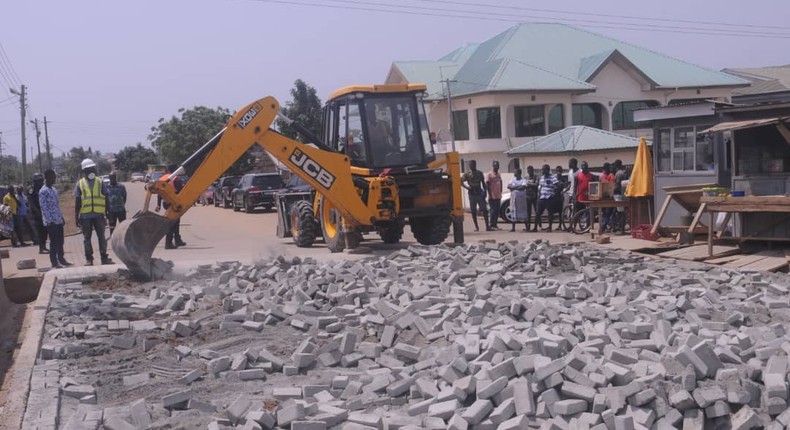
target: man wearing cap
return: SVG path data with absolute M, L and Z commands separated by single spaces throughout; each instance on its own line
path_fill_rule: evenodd
M 126 210 L 125 206 L 127 198 L 127 192 L 125 186 L 117 181 L 117 173 L 114 171 L 109 174 L 110 184 L 107 186 L 108 194 L 107 218 L 109 222 L 110 236 L 112 235 L 117 223 L 126 220 Z
M 39 254 L 49 254 L 49 251 L 46 247 L 48 232 L 46 227 L 44 224 L 39 199 L 39 194 L 41 189 L 44 185 L 45 176 L 40 173 L 36 173 L 32 175 L 33 187 L 28 192 L 28 200 L 34 224 L 38 234 L 38 238 Z
M 108 206 L 107 197 L 109 193 L 101 178 L 97 177 L 97 167 L 93 160 L 87 158 L 80 163 L 83 176 L 77 183 L 74 190 L 75 204 L 75 216 L 78 226 L 81 227 L 84 238 L 86 265 L 93 266 L 92 232 L 96 232 L 102 264 L 114 264 L 107 254 L 107 245 L 105 235 L 105 218 Z

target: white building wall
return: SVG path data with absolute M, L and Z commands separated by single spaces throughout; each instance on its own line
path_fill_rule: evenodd
M 515 117 L 514 110 L 515 106 L 544 105 L 546 126 L 548 127 L 548 113 L 555 104 L 562 104 L 564 108 L 565 127 L 572 125 L 572 103 L 599 103 L 603 110 L 603 129 L 636 138 L 644 137 L 652 141 L 652 129 L 612 130 L 611 114 L 618 102 L 626 101 L 653 100 L 664 106 L 673 100 L 706 98 L 710 99 L 729 100 L 732 90 L 727 88 L 709 89 L 663 89 L 651 90 L 647 81 L 628 67 L 621 66 L 615 62 L 609 62 L 590 82 L 598 87 L 595 92 L 586 94 L 521 92 L 517 93 L 495 93 L 453 98 L 452 105 L 454 111 L 467 110 L 469 127 L 469 141 L 456 141 L 456 149 L 466 158 L 475 158 L 489 166 L 494 157 L 490 153 L 502 152 L 516 147 L 535 139 L 536 137 L 515 137 Z M 439 142 L 436 148 L 437 152 L 446 152 L 451 150 L 447 106 L 445 101 L 436 101 L 431 103 L 428 116 L 431 128 L 437 135 Z M 478 108 L 500 107 L 502 139 L 478 139 L 477 121 L 476 112 Z M 503 163 L 503 171 L 507 164 Z

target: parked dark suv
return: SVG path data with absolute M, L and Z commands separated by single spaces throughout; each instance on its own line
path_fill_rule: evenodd
M 232 193 L 234 189 L 238 184 L 242 176 L 226 176 L 219 179 L 214 194 L 214 206 L 220 206 L 221 203 L 224 208 L 230 208 L 232 201 Z
M 275 173 L 265 174 L 256 173 L 258 174 L 247 174 L 242 177 L 237 187 L 233 190 L 232 203 L 234 211 L 238 211 L 242 208 L 249 213 L 253 212 L 256 207 L 264 206 L 268 212 L 275 206 L 275 194 L 285 186 L 281 175 Z

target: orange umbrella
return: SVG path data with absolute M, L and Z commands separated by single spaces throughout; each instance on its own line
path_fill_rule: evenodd
M 645 139 L 641 138 L 639 144 L 633 169 L 631 176 L 625 195 L 629 197 L 644 197 L 653 195 L 654 185 L 653 160 Z

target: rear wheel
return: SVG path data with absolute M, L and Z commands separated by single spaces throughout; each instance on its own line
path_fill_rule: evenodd
M 573 233 L 580 234 L 588 233 L 591 227 L 590 212 L 588 208 L 577 211 L 573 217 L 571 223 L 571 230 Z
M 512 221 L 511 217 L 512 215 L 510 200 L 503 202 L 500 211 L 499 215 L 502 220 L 507 223 L 511 223 Z
M 357 232 L 343 232 L 342 218 L 338 210 L 325 198 L 321 195 L 319 205 L 319 210 L 324 241 L 331 252 L 342 252 L 346 247 L 346 237 L 348 234 L 349 244 L 351 249 L 356 248 L 361 240 L 361 235 Z
M 389 244 L 394 244 L 400 242 L 403 234 L 404 228 L 403 224 L 398 221 L 393 221 L 384 226 L 379 227 L 378 232 L 383 242 Z
M 250 213 L 254 212 L 254 206 L 250 200 L 247 196 L 244 200 L 245 211 L 248 213 Z
M 236 200 L 235 196 L 233 196 L 231 202 L 232 207 L 234 211 L 235 212 L 239 212 L 241 208 L 236 204 Z
M 225 199 L 224 194 L 222 197 L 223 203 L 223 207 L 226 208 L 226 209 L 231 207 L 232 201 L 227 201 L 229 200 Z
M 447 216 L 437 216 L 435 217 L 425 217 L 411 218 L 410 221 L 411 230 L 415 238 L 420 244 L 427 245 L 434 245 L 443 243 L 448 236 L 450 227 L 452 223 L 451 217 Z
M 316 221 L 313 211 L 312 205 L 307 201 L 298 201 L 293 204 L 290 211 L 291 230 L 293 241 L 299 247 L 311 247 L 315 241 L 318 234 L 319 225 Z

